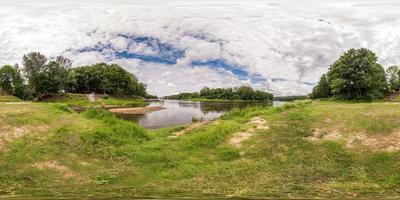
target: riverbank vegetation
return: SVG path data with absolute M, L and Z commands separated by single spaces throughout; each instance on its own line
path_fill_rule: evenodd
M 80 94 L 95 93 L 112 95 L 118 97 L 132 97 L 155 98 L 146 92 L 146 85 L 138 81 L 135 76 L 116 64 L 109 64 L 101 63 L 88 66 L 83 66 L 72 68 L 72 61 L 60 55 L 51 61 L 45 56 L 38 52 L 33 52 L 23 56 L 22 68 L 17 65 L 13 66 L 7 65 L 0 68 L 0 93 L 5 94 L 13 95 L 23 99 L 29 99 L 41 100 L 48 95 L 66 93 L 76 93 Z
M 157 130 L 148 130 L 129 122 L 118 119 L 105 110 L 89 110 L 80 114 L 73 112 L 65 104 L 55 103 L 38 103 L 22 102 L 18 104 L 11 98 L 12 104 L 0 103 L 0 147 L 0 195 L 23 195 L 82 198 L 89 197 L 180 196 L 198 196 L 209 195 L 213 196 L 305 198 L 310 197 L 358 197 L 399 196 L 398 187 L 400 183 L 400 147 L 397 142 L 400 138 L 400 104 L 388 102 L 362 103 L 351 103 L 327 101 L 305 101 L 273 108 L 261 107 L 250 107 L 246 109 L 235 109 L 227 113 L 220 119 L 195 126 L 166 128 Z
M 86 94 L 66 93 L 52 93 L 42 97 L 41 102 L 52 103 L 62 103 L 68 106 L 73 107 L 82 107 L 80 106 L 93 107 L 114 106 L 129 107 L 144 106 L 148 104 L 143 98 L 137 97 L 136 98 L 127 96 L 117 97 L 112 95 L 108 95 L 100 94 L 94 95 L 94 101 L 88 101 L 88 98 Z
M 205 101 L 210 100 L 214 100 L 218 101 L 222 100 L 241 101 L 264 101 L 273 100 L 273 95 L 270 93 L 258 90 L 254 90 L 253 88 L 246 86 L 243 86 L 235 88 L 211 88 L 205 87 L 200 90 L 200 92 L 188 93 L 182 93 L 174 95 L 163 97 L 164 99 L 185 100 L 199 100 L 199 101 L 203 100 Z
M 386 74 L 384 69 L 378 62 L 378 58 L 376 54 L 370 50 L 366 49 L 351 49 L 345 53 L 330 67 L 328 73 L 323 75 L 311 94 L 311 98 L 331 98 L 365 100 L 380 99 L 384 98 L 389 93 L 400 90 L 400 72 L 398 67 L 394 66 L 387 69 Z

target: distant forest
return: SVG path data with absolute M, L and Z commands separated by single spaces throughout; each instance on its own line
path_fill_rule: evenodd
M 23 56 L 22 67 L 6 65 L 0 68 L 0 94 L 7 94 L 14 95 L 23 99 L 40 99 L 49 94 L 54 93 L 61 93 L 65 92 L 74 93 L 90 93 L 92 92 L 117 96 L 134 96 L 154 98 L 146 93 L 146 85 L 138 81 L 136 77 L 118 65 L 101 63 L 87 66 L 72 68 L 72 61 L 62 56 L 57 56 L 54 60 L 50 60 L 45 56 L 38 52 L 33 52 Z
M 233 100 L 246 100 L 257 101 L 272 100 L 274 96 L 270 93 L 258 90 L 254 90 L 253 88 L 246 86 L 240 86 L 242 87 L 230 88 L 216 88 L 212 89 L 212 88 L 205 87 L 198 92 L 190 93 L 182 93 L 174 95 L 163 97 L 165 99 L 181 100 L 194 99 L 210 99 Z

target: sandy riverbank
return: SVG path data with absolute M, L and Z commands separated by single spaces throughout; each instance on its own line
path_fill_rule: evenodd
M 148 113 L 165 109 L 164 107 L 158 106 L 154 106 L 150 107 L 143 107 L 125 108 L 113 108 L 108 110 L 113 113 L 124 114 L 144 114 Z

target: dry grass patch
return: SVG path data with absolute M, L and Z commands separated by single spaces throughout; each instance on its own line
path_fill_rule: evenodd
M 36 132 L 43 132 L 47 130 L 48 130 L 49 127 L 47 125 L 43 125 L 37 126 L 29 125 L 18 127 L 12 127 L 8 125 L 1 127 L 0 128 L 0 150 L 4 148 L 5 148 L 6 144 L 25 135 L 30 134 Z
M 72 178 L 79 178 L 80 176 L 76 173 L 67 167 L 63 165 L 62 165 L 56 161 L 53 160 L 51 161 L 40 162 L 33 164 L 33 167 L 35 167 L 42 170 L 52 170 L 57 172 L 61 174 L 63 178 L 67 179 Z

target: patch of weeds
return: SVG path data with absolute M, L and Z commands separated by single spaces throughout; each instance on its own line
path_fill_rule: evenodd
M 187 137 L 185 141 L 187 146 L 193 148 L 197 148 L 208 147 L 210 148 L 215 147 L 222 142 L 225 141 L 230 134 L 236 132 L 239 128 L 238 124 L 230 122 L 230 123 L 227 122 L 216 125 L 200 129 L 193 130 L 189 137 Z
M 230 147 L 227 147 L 223 149 L 218 152 L 218 155 L 221 160 L 226 161 L 230 161 L 234 160 L 238 158 L 240 158 L 240 153 L 239 149 Z
M 74 111 L 68 106 L 64 104 L 54 104 L 53 106 L 57 109 L 63 112 L 69 113 L 73 113 Z

